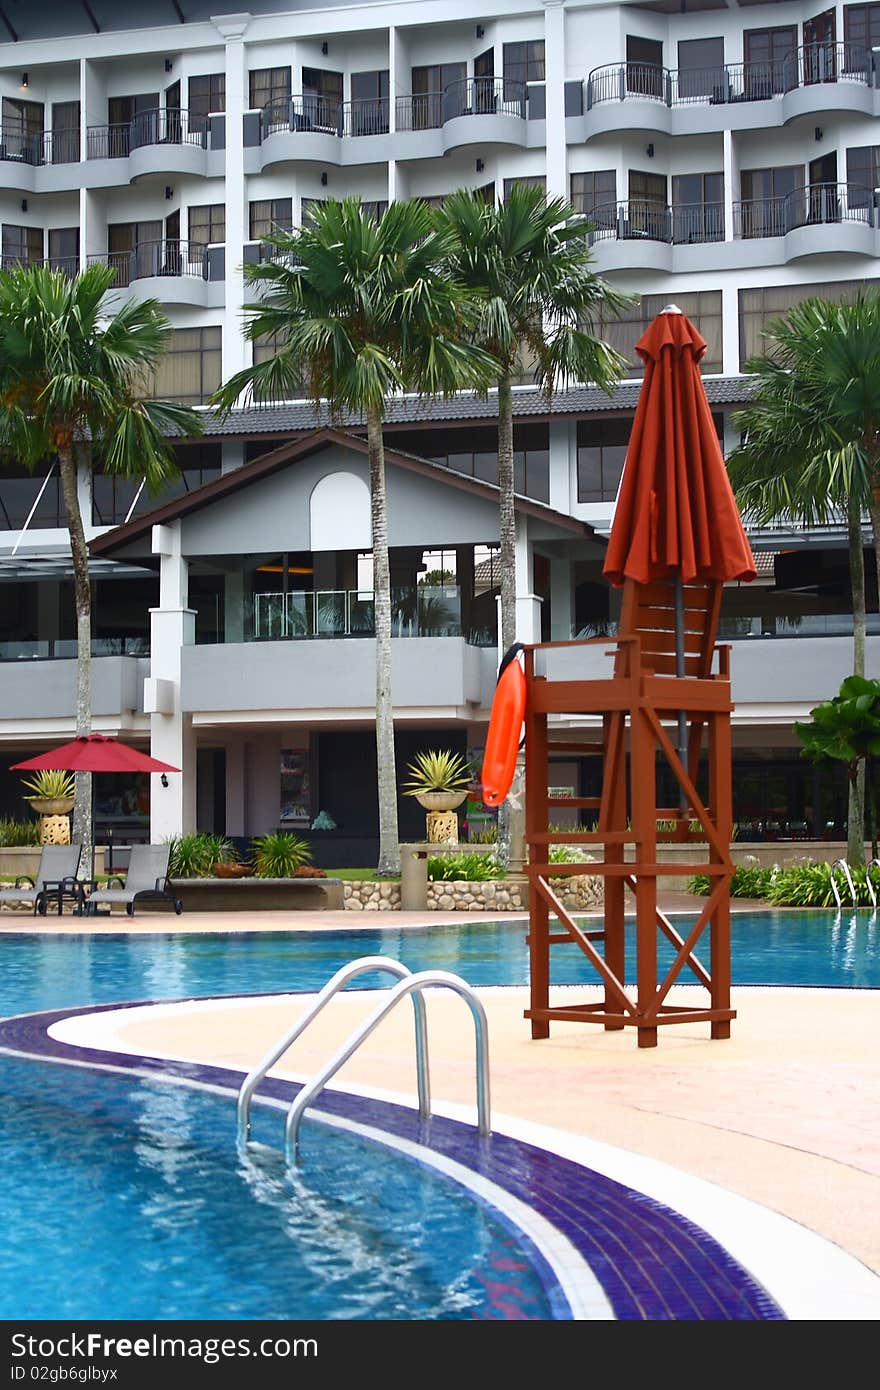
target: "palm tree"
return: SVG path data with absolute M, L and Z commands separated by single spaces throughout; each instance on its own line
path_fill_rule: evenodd
M 741 445 L 728 458 L 730 478 L 743 512 L 758 525 L 783 517 L 808 526 L 830 524 L 846 516 L 853 611 L 853 673 L 865 675 L 866 606 L 862 522 L 864 511 L 870 514 L 880 582 L 880 292 L 859 291 L 852 301 L 839 302 L 810 297 L 766 326 L 767 351 L 750 359 L 745 368 L 755 377 L 755 389 L 749 404 L 733 415 L 733 423 L 743 434 Z M 848 859 L 856 865 L 864 861 L 864 803 L 862 778 L 851 782 L 848 824 Z
M 169 402 L 142 399 L 146 381 L 160 360 L 172 329 L 156 300 L 131 300 L 111 314 L 104 301 L 115 280 L 115 270 L 95 264 L 73 279 L 46 267 L 15 267 L 0 272 L 0 450 L 31 468 L 54 454 L 57 458 L 71 548 L 77 628 L 76 732 L 87 735 L 91 727 L 91 596 L 87 547 L 77 488 L 77 460 L 89 456 L 114 474 L 145 478 L 152 493 L 178 471 L 166 436 L 199 434 L 203 428 L 199 416 L 189 408 Z M 73 835 L 83 845 L 83 863 L 92 865 L 92 794 L 90 773 L 78 775 Z
M 586 234 L 590 224 L 562 199 L 548 198 L 542 188 L 516 184 L 506 203 L 493 204 L 464 189 L 450 195 L 435 214 L 440 232 L 451 241 L 448 272 L 478 296 L 479 315 L 474 332 L 475 341 L 492 355 L 497 364 L 494 382 L 498 393 L 498 464 L 501 600 L 501 650 L 507 652 L 516 640 L 516 613 L 513 415 L 513 382 L 520 374 L 524 349 L 533 379 L 551 398 L 554 388 L 570 381 L 595 383 L 611 395 L 627 364 L 614 349 L 587 330 L 590 320 L 616 315 L 634 302 L 634 297 L 616 292 L 595 272 Z M 506 802 L 501 806 L 500 842 L 504 859 L 509 858 L 509 813 Z
M 334 420 L 349 414 L 366 420 L 370 479 L 376 657 L 376 730 L 379 821 L 378 875 L 396 875 L 400 869 L 391 670 L 391 608 L 383 426 L 387 398 L 392 392 L 415 391 L 430 397 L 466 388 L 485 389 L 491 379 L 492 360 L 461 337 L 468 320 L 470 297 L 437 266 L 448 248 L 433 227 L 431 209 L 421 200 L 393 203 L 377 223 L 355 197 L 316 203 L 304 228 L 273 233 L 268 239 L 272 258 L 244 268 L 245 282 L 261 291 L 259 301 L 246 305 L 245 337 L 255 341 L 272 334 L 279 346 L 274 356 L 237 373 L 217 391 L 212 401 L 226 414 L 240 399 L 279 400 L 301 395 L 304 383 L 318 413 L 323 403 Z

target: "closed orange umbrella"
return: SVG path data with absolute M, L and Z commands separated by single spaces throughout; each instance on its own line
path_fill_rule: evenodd
M 755 563 L 733 494 L 699 369 L 707 343 L 677 306 L 670 306 L 659 313 L 635 347 L 645 363 L 645 375 L 633 423 L 603 573 L 614 586 L 621 586 L 627 577 L 641 583 L 675 576 L 685 583 L 695 580 L 752 580 L 756 574 Z

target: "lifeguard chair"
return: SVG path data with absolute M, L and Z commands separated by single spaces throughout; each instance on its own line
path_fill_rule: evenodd
M 531 645 L 525 648 L 525 730 L 527 871 L 530 885 L 530 1018 L 533 1038 L 547 1038 L 552 1020 L 594 1022 L 609 1030 L 636 1027 L 639 1047 L 656 1046 L 659 1025 L 708 1021 L 712 1038 L 729 1038 L 731 1020 L 729 883 L 734 869 L 729 850 L 732 827 L 729 648 L 715 646 L 722 585 L 718 580 L 679 585 L 673 580 L 642 584 L 624 581 L 618 637 Z M 604 926 L 585 930 L 562 904 L 549 878 L 584 872 L 584 863 L 549 864 L 549 846 L 561 842 L 599 847 L 602 858 L 586 871 L 604 878 Z M 550 1006 L 550 947 L 564 942 L 578 945 L 604 985 L 603 1000 Z M 592 754 L 604 760 L 600 798 L 549 796 L 548 751 Z M 694 925 L 683 938 L 657 904 L 658 876 L 687 877 L 700 873 L 709 875 L 710 894 Z M 601 743 L 549 742 L 548 721 L 554 714 L 601 717 Z M 596 830 L 550 830 L 551 814 L 564 806 L 597 811 Z M 676 806 L 663 808 L 656 801 L 656 753 L 663 755 L 681 792 Z M 608 677 L 582 679 L 568 674 L 595 647 L 614 654 Z M 635 900 L 635 995 L 627 990 L 625 923 L 628 889 Z M 669 1003 L 669 992 L 685 971 L 703 991 L 699 1004 Z M 686 863 L 658 864 L 658 842 L 679 842 L 695 848 Z M 661 977 L 658 969 L 658 934 L 670 942 L 676 955 Z M 698 766 L 704 749 L 708 759 L 708 799 L 704 802 L 697 789 Z M 708 929 L 709 968 L 694 953 Z M 562 930 L 550 930 L 553 917 Z

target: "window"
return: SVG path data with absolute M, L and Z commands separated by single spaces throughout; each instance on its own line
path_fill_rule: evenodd
M 467 429 L 433 429 L 429 431 L 405 431 L 390 437 L 395 447 L 433 461 L 454 471 L 494 484 L 498 482 L 497 431 L 496 426 L 478 426 Z M 514 484 L 516 492 L 544 502 L 549 501 L 549 426 L 545 424 L 528 424 L 514 423 Z
M 765 351 L 766 347 L 763 331 L 769 320 L 783 316 L 792 308 L 806 299 L 816 297 L 845 301 L 850 300 L 869 283 L 862 279 L 758 288 L 739 291 L 739 317 L 740 361 L 742 368 L 749 358 Z
M 73 278 L 79 271 L 80 231 L 79 227 L 51 229 L 48 233 L 48 250 L 49 262 L 52 269 L 61 271 Z
M 218 444 L 201 443 L 192 445 L 176 445 L 173 450 L 180 475 L 163 485 L 159 498 L 144 488 L 137 497 L 141 481 L 140 477 L 125 477 L 105 471 L 99 459 L 93 473 L 93 525 L 119 524 L 125 521 L 134 502 L 133 517 L 143 514 L 161 503 L 165 503 L 191 492 L 219 477 L 221 472 L 221 450 Z
M 626 35 L 626 87 L 629 94 L 663 98 L 664 94 L 663 42 L 632 35 Z
M 302 111 L 300 117 L 307 129 L 327 130 L 337 134 L 343 93 L 343 77 L 341 72 L 302 67 Z
M 465 106 L 466 94 L 466 64 L 462 62 L 451 62 L 438 65 L 412 67 L 411 72 L 412 98 L 411 122 L 413 130 L 436 128 L 445 120 L 460 113 Z
M 673 240 L 677 244 L 716 241 L 724 239 L 724 187 L 723 172 L 673 176 L 672 184 L 673 201 L 672 210 L 672 222 Z
M 291 94 L 291 69 L 287 67 L 279 67 L 252 71 L 249 76 L 249 100 L 251 109 L 274 109 L 288 106 Z
M 741 237 L 746 238 L 784 235 L 791 225 L 791 218 L 794 212 L 792 194 L 804 186 L 804 169 L 802 165 L 746 170 L 741 171 Z
M 175 329 L 146 395 L 150 398 L 164 398 L 192 405 L 202 404 L 219 387 L 221 380 L 221 327 Z
M 251 241 L 263 241 L 272 230 L 292 230 L 292 198 L 283 198 L 252 201 L 249 206 L 249 233 Z
M 576 211 L 589 217 L 591 221 L 598 229 L 613 228 L 616 224 L 616 170 L 602 170 L 571 175 L 570 192 L 572 204 Z
M 504 94 L 505 100 L 517 97 L 520 84 L 535 82 L 543 82 L 545 78 L 545 50 L 544 39 L 525 42 L 507 43 L 503 44 L 503 74 L 505 87 Z
M 600 314 L 590 321 L 590 329 L 621 353 L 631 364 L 626 377 L 637 378 L 643 375 L 644 365 L 635 352 L 635 344 L 658 314 L 670 300 L 668 293 L 657 295 L 643 295 L 638 305 L 607 321 Z M 707 342 L 707 349 L 701 361 L 701 370 L 705 373 L 722 372 L 722 297 L 719 291 L 676 293 L 675 301 Z
M 361 200 L 361 206 L 365 214 L 373 219 L 377 224 L 388 208 L 388 200 Z
M 203 132 L 207 129 L 209 113 L 225 112 L 225 72 L 189 77 L 188 89 L 189 129 L 194 132 L 199 131 Z
M 748 100 L 765 99 L 775 94 L 786 91 L 797 85 L 797 26 L 781 26 L 773 28 L 750 30 L 744 31 L 744 95 Z
M 79 101 L 53 103 L 52 110 L 51 159 L 53 164 L 75 162 L 80 160 L 80 105 Z
M 880 47 L 880 3 L 864 5 L 844 5 L 844 37 L 847 44 L 860 49 L 870 49 Z
M 389 69 L 351 73 L 351 99 L 352 105 L 350 134 L 357 135 L 387 133 L 389 129 Z
M 191 206 L 188 212 L 188 236 L 191 247 L 198 244 L 203 248 L 210 244 L 225 243 L 225 203 Z
M 522 176 L 504 179 L 503 189 L 504 191 L 504 201 L 507 202 L 514 187 L 519 186 L 529 188 L 539 188 L 544 190 L 546 186 L 546 179 L 544 175 L 533 175 L 531 176 Z
M 579 502 L 613 501 L 617 494 L 631 430 L 632 421 L 628 417 L 624 419 L 611 419 L 592 421 L 579 421 L 577 425 L 577 498 Z
M 311 223 L 312 217 L 312 210 L 314 206 L 322 203 L 327 200 L 322 198 L 310 197 L 302 197 L 300 207 L 300 223 L 301 227 L 307 226 Z
M 41 139 L 44 128 L 44 105 L 40 103 L 4 97 L 2 103 L 2 143 L 6 159 L 15 159 L 30 163 L 42 163 Z
M 116 272 L 115 288 L 126 287 L 135 279 L 159 273 L 162 248 L 163 225 L 159 219 L 134 223 L 108 225 L 108 263 Z
M 726 94 L 724 66 L 724 41 L 722 37 L 678 41 L 677 49 L 678 80 L 677 93 L 679 100 L 713 97 L 723 100 Z
M 847 148 L 846 157 L 847 181 L 848 185 L 847 198 L 849 208 L 870 208 L 874 200 L 874 193 L 880 186 L 880 146 L 865 146 Z
M 41 264 L 43 257 L 43 228 L 4 223 L 2 230 L 2 261 L 4 268 L 13 265 L 31 266 Z
M 666 176 L 646 171 L 630 170 L 628 174 L 628 222 L 627 233 L 629 237 L 668 240 L 667 188 Z

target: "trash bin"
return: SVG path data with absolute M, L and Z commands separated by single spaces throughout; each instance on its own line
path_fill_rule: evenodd
M 424 911 L 427 907 L 427 865 L 428 851 L 424 846 L 403 843 L 400 847 L 401 865 L 401 910 Z

